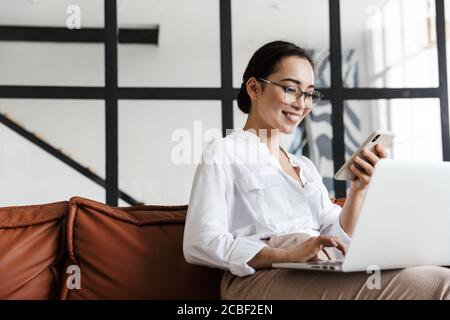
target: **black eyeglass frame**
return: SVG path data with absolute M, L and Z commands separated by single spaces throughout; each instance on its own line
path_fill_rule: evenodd
M 311 103 L 309 104 L 314 105 L 319 103 L 323 95 L 318 91 L 314 90 L 311 92 L 307 92 L 303 91 L 300 87 L 294 86 L 289 86 L 273 81 L 261 78 L 258 77 L 257 80 L 264 83 L 271 84 L 275 85 L 282 88 L 284 92 L 284 100 L 287 101 L 286 96 L 288 94 L 294 94 L 298 98 L 292 102 L 296 102 L 302 97 L 304 97 L 305 104 L 306 103 L 308 102 L 307 98 L 310 98 Z M 290 89 L 294 90 L 294 92 L 288 92 L 289 88 Z M 297 93 L 300 92 L 300 94 Z

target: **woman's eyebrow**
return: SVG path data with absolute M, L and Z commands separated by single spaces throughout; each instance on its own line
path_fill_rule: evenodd
M 281 80 L 282 82 L 285 81 L 290 81 L 296 83 L 297 85 L 301 85 L 301 81 L 291 78 L 286 78 Z M 313 88 L 316 86 L 312 85 L 309 85 L 308 88 Z

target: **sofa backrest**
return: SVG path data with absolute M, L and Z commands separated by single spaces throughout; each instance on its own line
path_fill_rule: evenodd
M 63 282 L 61 298 L 66 299 L 218 299 L 221 274 L 220 270 L 197 266 L 186 263 L 182 250 L 183 232 L 187 206 L 138 206 L 123 208 L 114 208 L 91 200 L 75 197 L 69 201 L 69 212 L 67 222 L 67 239 L 68 265 L 79 267 L 81 278 L 81 289 L 69 289 L 66 282 L 75 281 L 71 274 L 67 274 Z
M 65 201 L 43 205 L 17 206 L 0 208 L 0 299 L 58 299 L 58 289 L 65 243 L 64 233 L 68 202 Z

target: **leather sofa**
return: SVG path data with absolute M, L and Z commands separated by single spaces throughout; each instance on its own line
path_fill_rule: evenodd
M 64 300 L 99 299 L 219 299 L 222 270 L 193 265 L 185 262 L 182 251 L 182 239 L 187 206 L 158 206 L 154 205 L 123 207 L 111 207 L 95 201 L 78 197 L 74 197 L 69 200 L 50 204 L 8 207 L 0 208 L 0 299 L 60 299 Z M 332 200 L 343 206 L 343 199 Z

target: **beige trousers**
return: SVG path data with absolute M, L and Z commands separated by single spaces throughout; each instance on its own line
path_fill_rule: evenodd
M 275 300 L 279 299 L 288 300 L 335 299 L 388 299 L 392 300 L 405 299 L 417 299 L 450 300 L 450 269 L 433 266 L 420 266 L 397 270 L 387 270 L 381 271 L 380 287 L 374 288 L 369 284 L 371 275 L 365 272 L 347 273 L 335 273 L 280 269 L 269 269 L 259 270 L 253 275 L 246 277 L 238 277 L 227 271 L 223 275 L 221 283 L 221 298 L 226 300 L 237 299 L 235 300 L 250 299 L 258 300 L 263 299 Z M 289 235 L 275 236 L 266 241 L 270 247 L 287 248 L 300 244 L 310 236 L 303 234 L 291 234 Z M 331 254 L 327 251 L 327 255 L 318 255 L 322 259 L 326 259 Z

